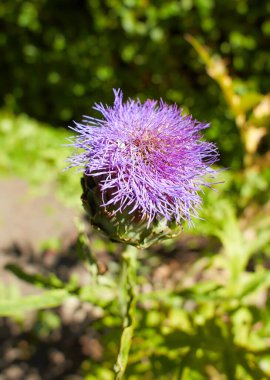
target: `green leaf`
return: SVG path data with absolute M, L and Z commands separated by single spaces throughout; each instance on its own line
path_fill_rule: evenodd
M 260 94 L 256 92 L 249 92 L 251 93 L 246 93 L 241 96 L 240 98 L 240 102 L 238 106 L 238 107 L 241 112 L 245 112 L 253 108 L 258 105 L 263 98 L 263 95 Z
M 239 292 L 237 295 L 238 298 L 241 299 L 254 293 L 262 287 L 268 287 L 270 284 L 270 275 L 269 271 L 264 271 L 266 272 L 260 272 L 251 274 L 248 279 L 242 287 L 240 287 Z
M 38 295 L 32 295 L 16 299 L 6 300 L 0 300 L 0 317 L 15 316 L 24 313 L 30 310 L 36 310 L 40 309 L 56 307 L 62 304 L 65 299 L 70 295 L 66 290 L 62 289 L 60 290 L 53 290 L 47 291 L 42 294 Z
M 247 356 L 243 350 L 239 352 L 238 359 L 239 363 L 244 369 L 249 376 L 253 379 L 260 379 L 265 380 L 269 378 L 267 374 L 258 366 L 257 359 L 253 357 L 247 357 Z
M 270 93 L 269 93 L 262 97 L 261 102 L 257 105 L 253 111 L 249 120 L 253 125 L 266 127 L 270 125 Z
M 15 276 L 24 281 L 38 287 L 45 288 L 57 288 L 59 289 L 64 287 L 64 283 L 54 274 L 52 273 L 47 277 L 40 274 L 29 274 L 24 271 L 18 266 L 15 264 L 6 264 L 5 269 L 9 271 L 15 275 Z

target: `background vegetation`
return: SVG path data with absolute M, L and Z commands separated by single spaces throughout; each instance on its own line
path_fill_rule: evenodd
M 239 144 L 233 126 L 233 122 L 218 88 L 207 76 L 195 53 L 183 38 L 188 33 L 197 36 L 209 46 L 215 54 L 221 54 L 229 65 L 231 73 L 236 77 L 236 91 L 242 94 L 249 90 L 265 93 L 269 91 L 270 79 L 269 46 L 270 26 L 268 1 L 243 0 L 229 1 L 200 0 L 166 1 L 128 0 L 124 1 L 72 0 L 55 0 L 15 1 L 2 0 L 0 7 L 1 30 L 0 34 L 1 74 L 0 103 L 17 113 L 23 112 L 37 119 L 56 125 L 66 125 L 73 119 L 79 120 L 82 114 L 89 112 L 92 104 L 97 101 L 112 101 L 112 87 L 120 87 L 131 97 L 139 96 L 143 99 L 149 97 L 163 97 L 172 102 L 176 102 L 190 110 L 195 117 L 212 122 L 211 137 L 221 143 L 219 148 L 226 152 L 239 151 Z M 240 158 L 235 152 L 233 156 L 222 154 L 222 159 L 226 165 L 236 165 Z
M 50 183 L 60 199 L 78 209 L 80 193 L 79 174 L 63 172 L 65 158 L 70 152 L 69 147 L 59 148 L 70 133 L 62 129 L 83 114 L 90 114 L 94 102 L 112 102 L 112 87 L 120 87 L 128 97 L 162 98 L 168 102 L 175 102 L 200 120 L 212 122 L 206 137 L 216 142 L 221 152 L 220 167 L 220 182 L 216 192 L 204 193 L 204 207 L 194 229 L 186 229 L 180 238 L 140 253 L 137 269 L 137 310 L 135 331 L 127 367 L 126 379 L 180 379 L 187 380 L 214 379 L 268 379 L 270 375 L 270 301 L 269 297 L 270 275 L 270 202 L 269 198 L 270 174 L 269 128 L 270 124 L 270 57 L 269 48 L 270 26 L 270 5 L 268 1 L 242 0 L 229 1 L 199 0 L 164 1 L 128 0 L 33 1 L 5 0 L 0 3 L 1 102 L 0 123 L 0 166 L 2 178 L 19 177 L 29 182 L 38 193 Z M 36 379 L 82 379 L 114 379 L 113 367 L 118 352 L 123 319 L 127 310 L 127 295 L 125 289 L 125 273 L 121 272 L 122 247 L 113 244 L 77 222 L 78 238 L 67 254 L 75 261 L 78 253 L 89 274 L 87 283 L 82 283 L 78 275 L 64 274 L 56 268 L 37 267 L 32 274 L 12 263 L 5 268 L 24 281 L 43 288 L 41 293 L 25 296 L 15 287 L 0 286 L 0 311 L 3 326 L 12 326 L 11 335 L 3 338 L 12 341 L 22 355 L 14 362 L 20 365 L 31 362 L 36 369 Z M 74 315 L 82 309 L 80 322 L 64 318 L 62 305 L 68 305 Z M 61 364 L 49 361 L 52 348 L 63 354 Z M 37 310 L 31 325 L 27 324 L 29 311 Z M 55 256 L 67 255 L 60 246 L 54 248 Z M 0 364 L 3 370 L 15 363 L 3 360 Z M 43 361 L 36 360 L 39 348 L 43 347 Z M 85 234 L 91 235 L 90 247 Z M 75 346 L 78 354 L 70 355 Z M 48 364 L 52 370 L 43 372 Z

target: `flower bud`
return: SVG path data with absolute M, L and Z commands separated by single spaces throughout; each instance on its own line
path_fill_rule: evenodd
M 89 218 L 91 224 L 97 229 L 102 231 L 113 241 L 129 244 L 141 248 L 147 248 L 153 244 L 166 239 L 173 238 L 180 234 L 182 230 L 182 227 L 174 221 L 169 221 L 164 218 L 160 220 L 155 219 L 148 227 L 148 221 L 144 218 L 143 220 L 138 212 L 129 213 L 131 207 L 127 208 L 121 212 L 115 212 L 115 207 L 111 205 L 106 207 L 103 207 L 102 195 L 99 189 L 98 183 L 96 183 L 95 178 L 85 175 L 81 180 L 83 191 L 82 198 L 83 206 Z

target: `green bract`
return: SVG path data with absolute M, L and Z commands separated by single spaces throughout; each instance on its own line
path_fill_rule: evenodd
M 81 181 L 83 190 L 82 199 L 83 205 L 89 217 L 91 224 L 96 228 L 102 231 L 113 241 L 120 242 L 133 245 L 139 248 L 146 248 L 159 241 L 175 237 L 181 233 L 182 229 L 175 221 L 168 221 L 164 219 L 160 220 L 154 220 L 147 228 L 147 220 L 141 220 L 141 216 L 136 213 L 129 214 L 129 209 L 126 209 L 122 212 L 114 212 L 116 206 L 108 206 L 105 208 L 101 206 L 102 202 L 101 195 L 99 191 L 98 184 L 93 178 L 85 175 Z

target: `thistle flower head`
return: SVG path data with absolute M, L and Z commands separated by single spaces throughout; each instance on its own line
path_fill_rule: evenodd
M 123 93 L 119 90 L 114 90 L 115 99 L 113 107 L 97 103 L 93 108 L 102 114 L 101 119 L 85 116 L 82 124 L 76 123 L 73 129 L 79 134 L 74 140 L 72 145 L 81 150 L 69 158 L 70 166 L 80 166 L 86 177 L 91 177 L 98 185 L 101 198 L 100 206 L 106 210 L 108 208 L 116 214 L 125 212 L 147 222 L 148 228 L 153 221 L 159 220 L 174 221 L 181 226 L 183 220 L 191 221 L 191 216 L 197 216 L 197 210 L 201 203 L 199 192 L 203 186 L 210 186 L 209 178 L 216 173 L 210 166 L 217 160 L 218 154 L 215 144 L 202 140 L 200 131 L 209 126 L 196 120 L 191 116 L 183 115 L 182 110 L 175 105 L 168 105 L 162 101 L 147 100 L 143 104 L 138 100 L 128 100 L 123 103 Z

